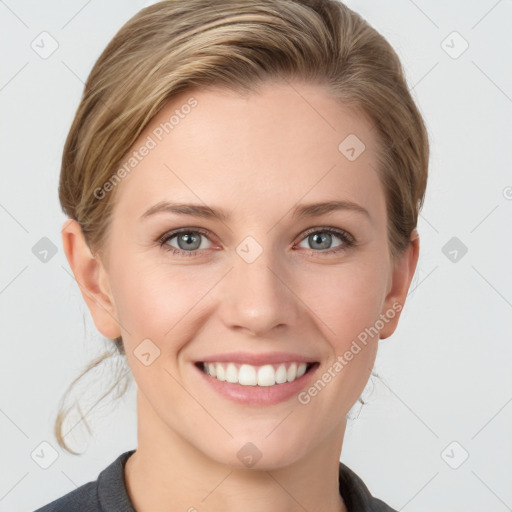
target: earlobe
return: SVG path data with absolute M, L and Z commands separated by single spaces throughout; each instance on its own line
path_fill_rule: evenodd
M 93 255 L 85 239 L 80 225 L 74 219 L 68 219 L 64 224 L 61 231 L 63 247 L 69 264 L 98 331 L 105 337 L 113 339 L 121 335 L 121 331 L 117 319 L 114 303 L 108 282 L 108 277 L 101 261 Z
M 385 317 L 385 325 L 381 330 L 379 335 L 380 339 L 385 339 L 392 335 L 396 329 L 401 312 L 404 306 L 411 282 L 415 272 L 419 256 L 419 235 L 416 229 L 411 232 L 410 244 L 399 257 L 395 263 L 392 275 L 391 285 L 387 295 L 381 312 Z

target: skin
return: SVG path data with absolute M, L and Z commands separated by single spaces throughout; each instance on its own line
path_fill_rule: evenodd
M 199 104 L 119 183 L 109 237 L 101 255 L 91 253 L 75 220 L 64 223 L 62 235 L 65 252 L 98 331 L 108 338 L 123 337 L 127 360 L 137 385 L 138 447 L 125 466 L 127 490 L 138 512 L 171 510 L 250 511 L 346 511 L 338 486 L 338 465 L 346 424 L 346 415 L 365 387 L 376 357 L 378 340 L 389 337 L 397 327 L 399 311 L 306 406 L 295 397 L 273 406 L 239 405 L 219 395 L 203 382 L 192 363 L 208 355 L 239 350 L 256 353 L 286 351 L 307 355 L 321 364 L 316 373 L 320 377 L 350 346 L 353 340 L 397 303 L 403 306 L 418 261 L 419 239 L 415 230 L 409 247 L 396 262 L 389 257 L 385 196 L 375 169 L 377 141 L 368 118 L 336 101 L 321 86 L 303 83 L 268 82 L 256 94 L 242 95 L 223 89 L 196 89 L 183 92 L 152 120 L 131 149 L 139 148 L 151 131 L 193 96 Z M 148 208 L 163 200 L 187 202 L 225 209 L 232 217 L 226 221 L 166 213 L 139 219 Z M 357 245 L 326 255 L 305 233 L 311 227 L 344 229 L 356 239 Z M 156 239 L 177 228 L 205 228 L 198 256 L 180 256 L 164 248 L 179 248 L 177 236 L 161 247 Z M 352 201 L 367 209 L 369 217 L 352 210 L 341 210 L 309 218 L 293 219 L 293 208 L 300 204 L 342 199 Z M 367 147 L 355 161 L 349 161 L 337 147 L 350 134 L 355 134 Z M 235 248 L 249 235 L 264 249 L 252 264 L 241 258 Z M 146 337 L 160 349 L 160 356 L 146 367 L 133 352 Z M 256 465 L 247 469 L 236 454 L 248 441 L 256 445 L 263 455 Z M 346 243 L 334 234 L 329 249 Z

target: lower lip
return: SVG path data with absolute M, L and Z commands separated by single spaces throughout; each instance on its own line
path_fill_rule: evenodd
M 298 394 L 303 388 L 307 386 L 318 368 L 319 364 L 315 363 L 304 375 L 294 381 L 270 386 L 244 386 L 237 383 L 230 383 L 226 381 L 221 381 L 216 378 L 206 374 L 194 364 L 194 368 L 199 372 L 205 382 L 220 394 L 237 403 L 248 405 L 272 405 L 285 401 Z

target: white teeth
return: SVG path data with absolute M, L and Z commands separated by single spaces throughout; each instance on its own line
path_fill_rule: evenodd
M 232 383 L 237 383 L 238 381 L 238 372 L 236 367 L 233 363 L 229 363 L 226 370 L 226 381 Z
M 273 386 L 275 383 L 275 371 L 272 365 L 265 365 L 258 368 L 258 386 Z
M 279 384 L 287 382 L 287 373 L 285 365 L 280 365 L 275 373 L 275 382 Z
M 306 365 L 302 364 L 297 368 L 297 378 L 301 377 L 305 373 L 306 369 Z
M 254 386 L 258 384 L 258 379 L 257 375 L 256 370 L 253 366 L 246 364 L 242 364 L 239 370 L 238 377 L 238 383 L 248 386 L 249 385 Z
M 216 366 L 215 364 L 209 363 L 208 366 L 208 373 L 212 376 L 216 376 Z
M 290 382 L 294 380 L 295 380 L 297 372 L 297 365 L 294 363 L 292 363 L 287 372 L 287 381 Z
M 207 374 L 221 381 L 226 381 L 232 383 L 238 383 L 245 386 L 256 386 L 267 387 L 293 381 L 305 374 L 307 366 L 307 363 L 290 363 L 287 369 L 288 363 L 276 366 L 269 364 L 257 367 L 249 364 L 242 364 L 238 366 L 234 363 L 220 363 L 203 363 L 203 371 Z
M 225 375 L 225 371 L 223 366 L 221 365 L 215 366 L 216 370 L 216 378 L 221 381 L 225 381 L 226 380 Z

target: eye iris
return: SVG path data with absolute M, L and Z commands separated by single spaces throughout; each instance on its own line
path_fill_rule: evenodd
M 178 237 L 178 244 L 181 249 L 190 249 L 194 250 L 198 248 L 200 245 L 200 235 L 198 236 L 194 236 L 189 233 L 186 233 L 179 236 Z M 197 247 L 192 247 L 193 244 L 197 244 Z M 182 242 L 184 242 L 186 246 L 182 246 Z
M 314 249 L 316 243 L 318 243 L 322 246 L 318 246 L 315 248 L 323 249 L 328 249 L 330 245 L 332 237 L 333 236 L 327 233 L 323 233 L 321 234 L 315 233 L 315 234 L 309 236 L 310 242 L 313 242 L 312 245 Z
M 188 249 L 193 251 L 198 249 L 201 244 L 201 234 L 198 232 L 191 232 L 193 231 L 177 235 L 178 245 L 180 249 Z M 316 232 L 308 236 L 308 239 L 312 248 L 321 249 L 329 249 L 332 242 L 332 235 L 328 232 Z

